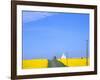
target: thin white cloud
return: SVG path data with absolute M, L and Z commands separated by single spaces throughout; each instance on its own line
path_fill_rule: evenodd
M 43 12 L 32 12 L 26 11 L 24 12 L 23 13 L 23 19 L 24 23 L 27 23 L 32 21 L 36 21 L 44 18 L 50 16 L 55 15 L 53 13 Z

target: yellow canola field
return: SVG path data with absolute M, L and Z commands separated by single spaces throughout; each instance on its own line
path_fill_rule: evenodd
M 22 68 L 25 69 L 39 68 L 48 68 L 48 60 L 46 59 L 32 59 L 30 60 L 23 60 L 22 63 Z M 83 59 L 79 58 L 69 58 L 65 59 L 56 59 L 61 62 L 65 65 L 69 67 L 74 67 L 77 66 L 75 67 L 80 66 L 87 66 L 87 63 L 86 58 L 81 58 Z M 89 59 L 88 58 L 88 63 L 89 63 Z M 89 64 L 88 64 L 88 65 L 89 65 Z
M 80 66 L 87 66 L 87 59 L 85 58 L 80 59 L 82 58 L 69 58 L 67 59 L 59 59 L 57 60 L 63 63 L 63 64 L 69 67 L 74 67 L 77 66 L 75 67 Z M 88 66 L 89 64 L 89 58 L 88 60 Z
M 46 59 L 33 59 L 29 60 L 23 60 L 22 64 L 22 68 L 25 69 L 40 68 L 47 68 L 48 66 L 48 60 Z

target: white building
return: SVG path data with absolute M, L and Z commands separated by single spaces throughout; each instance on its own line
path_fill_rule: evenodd
M 66 59 L 66 55 L 63 53 L 61 57 L 61 59 Z

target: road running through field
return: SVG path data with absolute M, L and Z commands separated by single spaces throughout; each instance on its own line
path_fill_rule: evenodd
M 51 60 L 48 60 L 48 68 L 53 67 L 66 67 L 63 63 L 55 59 Z

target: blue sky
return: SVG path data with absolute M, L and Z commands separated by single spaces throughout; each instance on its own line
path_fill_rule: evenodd
M 22 18 L 23 24 L 23 30 L 22 28 L 23 38 L 22 42 L 23 48 L 23 59 L 27 59 L 42 58 L 52 59 L 55 55 L 58 59 L 59 58 L 61 57 L 63 53 L 68 57 L 86 57 L 86 40 L 90 39 L 89 38 L 89 14 L 81 14 L 69 13 L 65 13 L 43 12 L 37 12 L 27 11 L 23 11 L 22 14 L 23 14 Z

